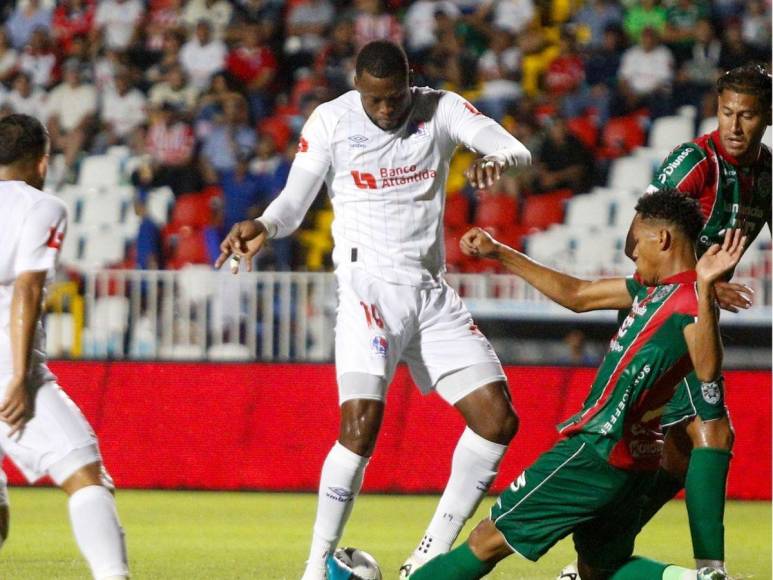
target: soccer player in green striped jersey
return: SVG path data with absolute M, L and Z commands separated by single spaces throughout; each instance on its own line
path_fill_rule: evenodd
M 632 556 L 635 536 L 640 529 L 639 513 L 658 476 L 663 441 L 659 426 L 663 406 L 672 398 L 677 384 L 692 370 L 708 386 L 721 380 L 722 346 L 717 323 L 714 283 L 734 268 L 740 258 L 746 240 L 739 229 L 728 230 L 721 245 L 715 243 L 697 261 L 696 244 L 703 222 L 697 202 L 674 189 L 666 189 L 640 197 L 631 230 L 631 257 L 637 266 L 634 277 L 587 281 L 553 270 L 502 244 L 477 227 L 470 230 L 461 239 L 462 250 L 469 255 L 495 259 L 557 303 L 577 312 L 604 309 L 630 309 L 611 342 L 581 410 L 557 427 L 563 438 L 517 477 L 492 507 L 490 517 L 479 524 L 463 545 L 428 562 L 409 577 L 413 580 L 461 580 L 482 578 L 502 559 L 515 553 L 535 562 L 565 535 L 573 535 L 582 580 L 680 579 L 696 578 L 696 571 Z M 721 571 L 699 570 L 697 578 L 724 578 Z

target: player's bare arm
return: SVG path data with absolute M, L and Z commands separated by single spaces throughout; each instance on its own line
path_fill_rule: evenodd
M 483 229 L 475 227 L 464 234 L 460 241 L 461 249 L 466 255 L 497 260 L 511 272 L 517 275 L 555 302 L 575 312 L 583 312 L 604 309 L 624 309 L 632 307 L 632 299 L 627 289 L 625 278 L 613 278 L 590 281 L 571 276 L 544 266 L 518 251 L 496 240 Z
M 5 398 L 0 405 L 0 418 L 11 427 L 11 435 L 21 430 L 33 414 L 32 400 L 27 385 L 27 379 L 30 369 L 30 356 L 34 339 L 36 325 L 40 316 L 41 306 L 47 271 L 22 272 L 15 282 L 11 305 L 10 320 L 10 334 L 13 362 L 13 377 L 8 385 Z
M 719 377 L 722 365 L 722 346 L 715 303 L 714 285 L 724 275 L 736 266 L 742 255 L 746 240 L 740 229 L 727 230 L 722 246 L 716 244 L 710 247 L 696 264 L 698 295 L 698 317 L 695 323 L 685 327 L 684 334 L 698 379 L 705 382 L 714 381 Z

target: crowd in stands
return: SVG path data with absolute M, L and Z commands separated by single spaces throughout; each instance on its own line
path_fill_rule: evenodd
M 60 161 L 51 186 L 55 189 L 77 183 L 84 157 L 122 146 L 135 161 L 126 177 L 135 188 L 134 208 L 140 218 L 136 243 L 126 265 L 143 268 L 177 267 L 189 262 L 212 262 L 221 235 L 236 221 L 256 216 L 282 189 L 304 120 L 318 104 L 351 90 L 356 50 L 373 39 L 388 38 L 404 44 L 413 67 L 413 84 L 454 90 L 500 122 L 533 151 L 534 167 L 510 172 L 497 188 L 497 207 L 488 223 L 481 215 L 486 197 L 470 190 L 461 175 L 472 155 L 462 152 L 454 159 L 449 185 L 449 228 L 477 221 L 508 232 L 517 246 L 523 233 L 546 225 L 523 220 L 527 200 L 543 196 L 561 200 L 605 182 L 609 161 L 644 143 L 653 119 L 690 108 L 695 125 L 716 114 L 713 87 L 719 72 L 754 60 L 769 64 L 771 49 L 771 5 L 764 0 L 297 0 L 19 0 L 0 4 L 0 114 L 27 113 L 45 120 L 52 138 L 52 152 Z M 329 268 L 329 207 L 321 195 L 300 234 L 272 245 L 274 250 L 261 258 L 264 267 L 278 269 Z M 196 205 L 191 223 L 170 226 L 155 222 L 145 206 L 150 191 L 169 187 L 177 203 Z M 192 232 L 200 249 L 180 258 L 169 241 Z

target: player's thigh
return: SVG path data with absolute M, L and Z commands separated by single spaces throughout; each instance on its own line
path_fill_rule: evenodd
M 720 382 L 711 382 L 705 383 L 699 380 L 693 371 L 678 385 L 674 395 L 665 407 L 660 426 L 668 427 L 697 416 L 704 421 L 711 421 L 723 418 L 727 416 L 724 393 L 724 385 Z
M 453 289 L 444 284 L 441 288 L 423 291 L 423 304 L 419 314 L 419 328 L 403 352 L 403 358 L 408 364 L 414 381 L 424 395 L 435 388 L 439 395 L 450 404 L 454 405 L 478 388 L 497 382 L 506 382 L 506 377 L 497 356 L 488 340 L 478 329 L 465 305 Z
M 529 560 L 536 561 L 556 543 L 584 523 L 592 519 L 611 502 L 625 484 L 629 476 L 624 472 L 610 466 L 585 442 L 576 437 L 560 441 L 550 450 L 539 457 L 536 462 L 519 475 L 501 495 L 491 510 L 491 519 L 505 538 L 511 549 Z
M 96 436 L 85 418 L 73 401 L 69 398 L 55 382 L 47 382 L 36 389 L 34 400 L 34 415 L 26 424 L 20 435 L 8 436 L 9 430 L 8 424 L 0 423 L 0 446 L 24 475 L 28 481 L 33 482 L 47 474 L 59 485 L 84 466 L 101 462 Z

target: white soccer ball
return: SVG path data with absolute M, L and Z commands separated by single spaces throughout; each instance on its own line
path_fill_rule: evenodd
M 345 547 L 336 549 L 333 555 L 333 559 L 344 567 L 351 571 L 351 580 L 382 580 L 382 576 L 380 568 L 374 557 L 368 553 L 362 550 L 350 547 Z

